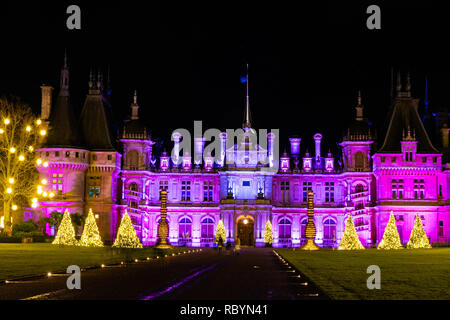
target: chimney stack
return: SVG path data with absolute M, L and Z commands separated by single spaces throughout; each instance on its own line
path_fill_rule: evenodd
M 320 159 L 321 157 L 321 143 L 322 135 L 319 133 L 318 133 L 314 135 L 315 145 L 315 157 L 316 159 Z
M 291 149 L 291 157 L 298 157 L 300 153 L 300 148 L 301 138 L 289 138 Z

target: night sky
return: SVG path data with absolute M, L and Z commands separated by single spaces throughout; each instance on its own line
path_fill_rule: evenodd
M 250 101 L 254 128 L 280 128 L 285 145 L 290 134 L 298 134 L 302 139 L 301 154 L 308 147 L 312 151 L 313 133 L 322 132 L 324 149 L 337 150 L 336 145 L 346 127 L 354 119 L 357 91 L 361 89 L 366 115 L 374 127 L 381 129 L 386 118 L 390 102 L 390 76 L 392 67 L 411 72 L 413 96 L 423 99 L 426 75 L 429 80 L 429 95 L 433 111 L 448 107 L 447 93 L 450 83 L 449 28 L 445 10 L 434 1 L 357 2 L 339 1 L 321 2 L 310 8 L 301 1 L 284 2 L 200 1 L 171 2 L 141 1 L 97 1 L 93 2 L 37 1 L 30 2 L 3 1 L 0 13 L 0 95 L 17 95 L 30 104 L 38 114 L 40 107 L 40 85 L 44 83 L 59 88 L 59 74 L 66 48 L 68 55 L 72 104 L 78 114 L 81 110 L 88 87 L 89 68 L 106 72 L 109 65 L 112 91 L 112 108 L 118 125 L 128 117 L 134 88 L 138 90 L 140 116 L 151 129 L 155 138 L 159 137 L 168 143 L 171 131 L 177 128 L 192 128 L 194 120 L 203 120 L 204 128 L 239 128 L 244 120 L 245 86 L 240 80 L 249 64 Z M 82 14 L 82 30 L 66 29 L 66 7 L 71 4 L 79 4 Z M 371 3 L 381 6 L 382 30 L 366 29 L 366 9 Z

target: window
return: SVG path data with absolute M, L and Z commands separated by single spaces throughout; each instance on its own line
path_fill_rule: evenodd
M 334 246 L 336 235 L 336 223 L 333 219 L 329 218 L 328 218 L 324 221 L 323 225 L 324 229 L 323 238 L 323 247 L 327 248 L 331 247 L 335 247 Z
M 161 200 L 160 197 L 160 193 L 162 190 L 166 190 L 167 192 L 168 188 L 168 181 L 164 180 L 165 181 L 160 181 L 159 184 L 159 200 Z
M 306 227 L 308 219 L 309 218 L 303 218 L 305 219 L 301 220 L 301 237 L 302 241 L 301 239 L 302 244 L 304 244 L 306 237 Z
M 414 199 L 419 199 L 420 196 L 420 199 L 424 199 L 424 179 L 415 179 L 414 182 Z
M 433 163 L 437 163 L 437 157 L 433 157 Z
M 443 237 L 444 235 L 444 225 L 443 221 L 439 221 L 438 235 L 439 237 Z
M 110 154 L 108 154 L 107 158 L 110 162 L 112 159 L 112 155 Z
M 214 201 L 213 200 L 213 182 L 211 181 L 204 181 L 204 194 L 203 201 L 208 202 Z
M 426 163 L 427 162 L 427 158 L 426 157 L 422 157 L 422 163 Z
M 250 187 L 250 181 L 246 180 L 247 181 L 243 181 L 242 184 L 243 187 Z
M 208 239 L 208 241 L 214 238 L 214 221 L 210 218 L 206 218 L 202 220 L 201 227 L 201 237 L 204 239 Z
M 366 156 L 363 152 L 359 151 L 360 152 L 356 152 L 354 156 L 354 166 L 356 170 L 357 171 L 361 171 L 365 169 L 366 165 Z
M 364 192 L 364 186 L 362 184 L 358 184 L 355 188 L 355 193 L 360 193 Z
M 99 176 L 90 176 L 88 182 L 89 198 L 100 198 L 101 192 L 101 177 Z
M 96 161 L 97 159 L 97 155 L 93 155 L 92 158 L 93 161 Z
M 396 157 L 391 157 L 391 162 L 394 163 L 396 162 Z
M 404 180 L 402 179 L 393 179 L 392 182 L 392 199 L 403 199 L 403 186 Z
M 281 202 L 289 202 L 289 182 L 287 181 L 282 181 L 281 184 L 281 199 L 280 197 Z
M 309 191 L 312 191 L 312 182 L 303 182 L 303 202 L 307 202 L 308 194 Z
M 70 157 L 70 151 L 66 151 L 65 154 L 66 157 Z
M 381 158 L 381 163 L 385 163 L 386 158 L 383 156 Z
M 290 239 L 291 237 L 291 224 L 290 220 L 286 218 L 282 218 L 279 222 L 279 238 L 282 239 Z
M 55 157 L 59 157 L 60 156 L 60 152 L 59 151 L 55 151 Z
M 75 155 L 76 158 L 79 158 L 79 152 L 76 152 Z
M 191 229 L 192 223 L 190 219 L 186 217 L 185 217 L 181 219 L 179 223 L 179 238 L 182 239 L 186 240 L 191 238 Z
M 129 170 L 138 170 L 139 155 L 137 151 L 136 150 L 132 150 L 128 152 L 126 156 L 126 163 Z
M 46 157 L 49 157 L 49 154 L 51 153 L 47 152 L 46 153 Z
M 334 182 L 326 182 L 325 185 L 325 202 L 334 202 Z
M 62 195 L 63 193 L 63 174 L 61 173 L 53 173 L 52 176 L 52 189 L 55 194 Z
M 190 198 L 191 192 L 191 182 L 189 181 L 182 181 L 181 197 L 181 201 L 190 201 L 191 197 Z

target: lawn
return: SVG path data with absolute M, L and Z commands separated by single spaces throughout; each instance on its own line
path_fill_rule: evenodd
M 450 248 L 434 248 L 432 249 L 400 250 L 380 250 L 372 249 L 357 251 L 341 251 L 335 250 L 305 251 L 282 249 L 278 251 L 281 255 L 303 273 L 333 299 L 450 299 Z M 381 289 L 368 290 L 366 283 L 369 275 L 366 268 L 371 265 L 379 265 L 381 272 Z
M 102 264 L 108 264 L 119 263 L 122 261 L 131 261 L 135 259 L 146 259 L 146 257 L 153 258 L 163 253 L 152 248 L 134 249 L 114 249 L 110 247 L 95 248 L 81 247 L 61 247 L 46 243 L 16 244 L 13 243 L 9 244 L 0 243 L 0 280 L 11 279 L 26 276 L 38 275 L 38 274 L 65 272 L 69 265 L 77 265 L 81 267 L 99 266 Z M 187 249 L 175 249 L 168 252 L 183 251 Z

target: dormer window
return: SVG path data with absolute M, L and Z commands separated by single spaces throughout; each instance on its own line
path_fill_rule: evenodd
M 386 158 L 383 156 L 382 156 L 380 160 L 381 160 L 381 163 L 385 163 Z

